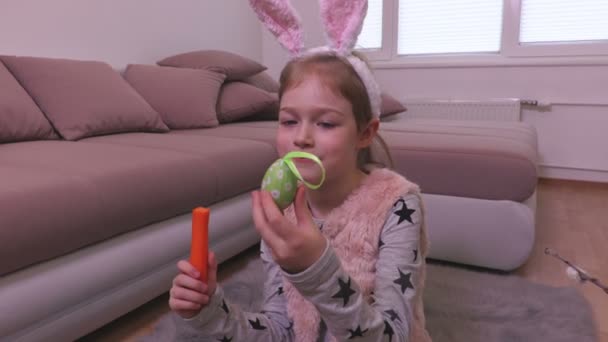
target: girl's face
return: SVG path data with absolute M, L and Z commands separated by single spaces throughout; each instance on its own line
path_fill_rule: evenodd
M 358 133 L 356 123 L 351 104 L 348 100 L 332 91 L 320 81 L 318 77 L 310 76 L 298 85 L 285 91 L 281 100 L 279 116 L 279 127 L 277 135 L 277 147 L 280 157 L 291 151 L 302 151 L 311 153 L 319 157 L 325 167 L 327 181 L 336 180 L 357 170 L 357 154 L 360 149 L 369 145 L 369 141 Z M 315 183 L 320 180 L 320 170 L 315 162 L 304 159 L 295 159 L 296 166 L 305 180 Z

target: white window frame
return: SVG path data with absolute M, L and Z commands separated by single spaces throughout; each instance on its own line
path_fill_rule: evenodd
M 380 49 L 361 49 L 375 67 L 383 68 L 402 67 L 427 67 L 465 65 L 490 65 L 494 66 L 511 65 L 570 65 L 574 64 L 597 65 L 608 65 L 608 42 L 578 42 L 519 44 L 521 0 L 503 0 L 503 27 L 501 41 L 501 51 L 494 53 L 462 53 L 418 55 L 399 55 L 397 51 L 398 14 L 399 0 L 383 0 L 383 24 L 382 45 Z

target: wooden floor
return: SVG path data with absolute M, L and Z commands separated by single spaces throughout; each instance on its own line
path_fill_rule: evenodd
M 530 260 L 515 272 L 525 278 L 535 282 L 556 286 L 577 286 L 590 303 L 594 312 L 600 342 L 608 342 L 608 295 L 598 288 L 590 284 L 577 285 L 565 275 L 565 265 L 553 258 L 544 254 L 544 248 L 550 247 L 572 262 L 580 266 L 605 283 L 608 283 L 608 184 L 604 184 L 542 179 L 539 184 L 538 193 L 537 224 L 537 235 L 534 249 Z M 83 338 L 82 341 L 131 341 L 152 331 L 154 323 L 163 315 L 168 312 L 168 295 L 165 294 L 110 324 Z M 243 259 L 236 258 L 221 265 L 219 277 L 224 278 L 238 268 Z M 244 254 L 249 255 L 258 251 L 251 249 Z

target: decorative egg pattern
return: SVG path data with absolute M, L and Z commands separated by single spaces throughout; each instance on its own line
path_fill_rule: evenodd
M 278 159 L 267 170 L 263 180 L 261 189 L 270 192 L 275 202 L 280 209 L 286 209 L 294 200 L 297 188 L 297 178 L 289 168 L 286 162 L 282 159 Z

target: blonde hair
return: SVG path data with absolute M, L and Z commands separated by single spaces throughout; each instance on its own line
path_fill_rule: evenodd
M 327 87 L 343 97 L 350 102 L 356 123 L 358 132 L 362 131 L 373 118 L 371 105 L 368 93 L 363 82 L 347 59 L 334 53 L 322 53 L 307 55 L 290 60 L 282 70 L 279 80 L 279 102 L 286 90 L 297 86 L 312 74 L 316 75 Z M 371 146 L 361 150 L 357 158 L 357 167 L 366 172 L 366 165 L 373 164 L 386 167 L 375 155 L 376 149 L 372 154 L 372 150 Z M 379 144 L 389 163 L 389 167 L 393 167 L 393 161 L 385 141 L 378 133 L 375 138 Z M 353 52 L 355 56 L 365 61 L 360 54 Z

